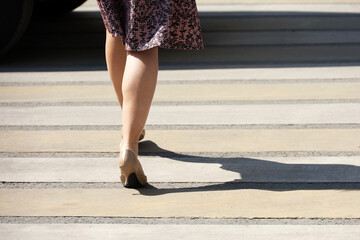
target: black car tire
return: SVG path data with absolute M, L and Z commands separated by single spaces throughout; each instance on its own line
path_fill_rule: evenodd
M 33 10 L 34 2 L 33 0 L 11 0 L 7 1 L 0 1 L 0 37 L 1 35 L 0 42 L 0 55 L 2 55 L 8 51 L 12 47 L 17 43 L 24 33 L 30 21 L 32 14 Z
M 36 0 L 35 3 L 34 11 L 34 15 L 38 17 L 44 16 L 59 15 L 64 14 L 70 12 L 84 3 L 87 0 Z

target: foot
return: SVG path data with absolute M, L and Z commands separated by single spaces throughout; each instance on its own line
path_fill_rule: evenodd
M 147 178 L 137 157 L 136 153 L 127 146 L 125 146 L 121 149 L 120 154 L 119 161 L 119 165 L 121 173 L 120 179 L 125 188 L 139 188 L 144 186 L 147 185 Z

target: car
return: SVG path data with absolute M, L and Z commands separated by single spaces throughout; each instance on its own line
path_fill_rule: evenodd
M 9 51 L 20 39 L 24 33 L 32 17 L 36 16 L 55 15 L 60 15 L 69 12 L 83 4 L 87 0 L 5 0 L 0 2 L 0 55 L 2 55 Z

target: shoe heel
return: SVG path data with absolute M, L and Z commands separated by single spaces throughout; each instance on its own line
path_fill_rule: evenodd
M 120 179 L 124 187 L 131 188 L 138 188 L 147 185 L 147 178 L 143 171 L 142 167 L 134 152 L 128 149 L 125 149 L 120 152 L 119 166 L 121 171 L 121 174 Z
M 140 140 L 144 139 L 145 135 L 145 129 L 143 129 L 139 137 L 139 141 L 142 141 Z

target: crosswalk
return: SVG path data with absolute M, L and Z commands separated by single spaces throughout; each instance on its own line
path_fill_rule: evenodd
M 48 78 L 43 78 L 44 83 L 35 75 L 26 79 L 6 81 L 6 73 L 2 73 L 1 88 L 2 116 L 0 122 L 1 169 L 0 212 L 2 217 L 23 218 L 88 217 L 184 219 L 200 218 L 207 219 L 295 219 L 356 219 L 360 217 L 358 184 L 360 175 L 359 142 L 360 137 L 359 122 L 359 93 L 355 90 L 359 80 L 356 76 L 356 67 L 352 67 L 353 75 L 335 80 L 324 74 L 320 82 L 304 76 L 310 71 L 336 71 L 330 67 L 313 69 L 299 67 L 296 81 L 290 78 L 266 80 L 266 76 L 250 78 L 244 74 L 248 69 L 236 69 L 237 74 L 225 69 L 222 77 L 231 81 L 207 78 L 220 70 L 172 70 L 161 71 L 155 98 L 146 127 L 147 133 L 145 138 L 140 144 L 140 159 L 152 187 L 138 190 L 124 189 L 118 179 L 117 157 L 121 123 L 121 112 L 110 84 L 106 82 L 107 72 L 97 73 L 104 81 L 92 82 L 52 82 L 50 86 Z M 18 236 L 31 229 L 37 229 L 37 225 L 14 225 L 2 224 L 2 231 L 9 231 Z M 54 225 L 42 225 L 38 228 L 46 235 Z M 178 72 L 194 76 L 184 81 L 178 76 Z M 276 72 L 283 77 L 288 73 L 280 68 Z M 311 93 L 301 89 L 306 84 Z M 336 67 L 340 72 L 348 67 Z M 219 91 L 210 91 L 218 86 Z
M 168 67 L 160 70 L 158 83 L 146 127 L 146 136 L 139 144 L 139 157 L 151 186 L 140 189 L 126 189 L 120 184 L 118 163 L 121 123 L 121 110 L 107 72 L 100 69 L 76 71 L 71 70 L 16 72 L 12 70 L 0 72 L 0 239 L 141 239 L 225 239 L 273 239 L 358 239 L 360 231 L 360 67 L 355 64 L 330 64 L 265 67 L 257 65 L 194 69 Z

